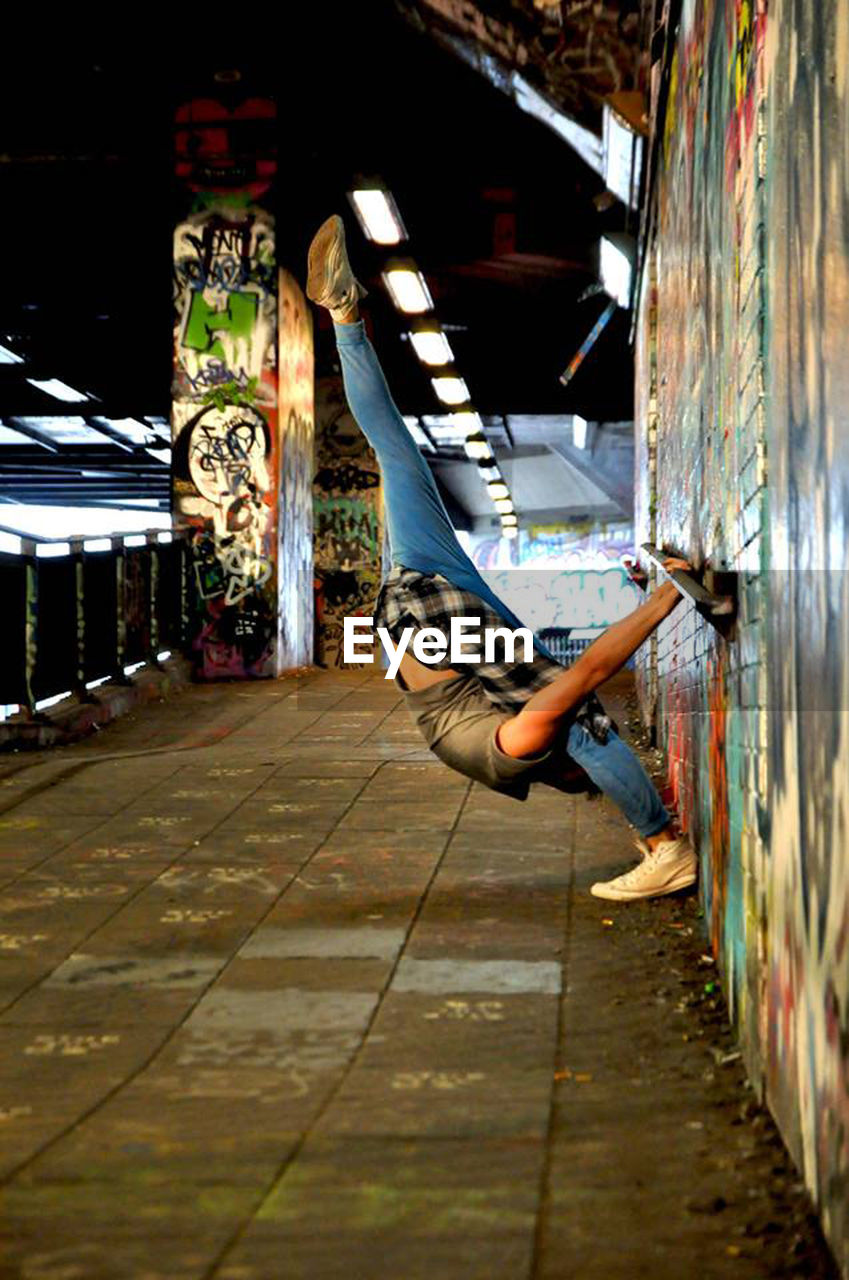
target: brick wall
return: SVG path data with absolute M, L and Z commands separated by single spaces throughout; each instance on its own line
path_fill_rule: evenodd
M 739 614 L 734 635 L 725 636 L 683 604 L 642 653 L 639 680 L 644 716 L 656 723 L 681 821 L 699 851 L 706 922 L 751 1077 L 763 1092 L 822 1212 L 826 1231 L 849 1274 L 849 743 L 849 597 L 845 569 L 849 505 L 849 374 L 845 348 L 849 317 L 849 178 L 846 50 L 849 10 L 847 0 L 812 7 L 799 0 L 758 1 L 708 0 L 684 6 L 673 60 L 638 316 L 637 377 L 637 542 L 652 541 L 687 555 L 697 565 L 734 571 L 739 585 Z

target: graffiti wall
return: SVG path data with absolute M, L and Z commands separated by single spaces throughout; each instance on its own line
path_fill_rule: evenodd
M 597 524 L 591 521 L 549 525 L 531 525 L 521 529 L 515 544 L 514 564 L 536 568 L 552 567 L 561 570 L 608 570 L 634 560 L 634 526 L 629 523 Z M 499 568 L 504 541 L 497 535 L 469 534 L 467 540 L 468 554 L 481 571 Z
M 699 850 L 705 916 L 750 1073 L 763 1091 L 822 1212 L 824 1226 L 845 1271 L 849 1274 L 849 706 L 849 595 L 844 567 L 849 523 L 849 392 L 845 342 L 849 313 L 849 85 L 849 0 L 813 6 L 793 1 L 689 0 L 683 7 L 662 137 L 653 234 L 639 317 L 637 542 L 652 539 L 686 554 L 696 563 L 737 574 L 739 611 L 735 632 L 725 637 L 684 607 L 657 634 L 657 719 L 682 822 Z
M 768 920 L 766 970 L 768 1010 L 766 1064 L 769 1099 L 823 1210 L 826 1229 L 849 1272 L 849 576 L 846 571 L 849 520 L 849 168 L 849 2 L 837 0 L 813 7 L 799 0 L 771 0 L 765 63 L 770 86 L 766 179 L 769 189 L 767 272 L 769 287 L 768 451 L 770 472 L 770 574 L 768 726 L 770 748 Z
M 313 488 L 315 565 L 316 659 L 327 666 L 342 666 L 343 619 L 347 616 L 372 616 L 381 580 L 384 535 L 381 481 L 377 461 L 348 408 L 339 376 L 320 379 L 316 386 L 316 467 Z
M 255 98 L 231 107 L 203 98 L 180 107 L 176 119 L 176 169 L 183 211 L 174 233 L 174 354 L 172 400 L 172 493 L 175 521 L 189 532 L 192 548 L 191 610 L 196 670 L 201 679 L 274 676 L 286 666 L 309 660 L 311 644 L 307 612 L 297 596 L 309 579 L 310 513 L 304 490 L 311 465 L 311 332 L 303 303 L 287 283 L 280 305 L 285 384 L 281 385 L 278 356 L 278 276 L 274 221 L 268 209 L 274 172 L 274 104 Z

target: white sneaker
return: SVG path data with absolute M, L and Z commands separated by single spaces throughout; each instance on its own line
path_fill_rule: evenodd
M 340 215 L 331 215 L 321 226 L 311 242 L 308 258 L 307 296 L 315 303 L 328 309 L 333 319 L 338 322 L 342 321 L 359 299 L 366 296 L 366 290 L 354 277 L 347 255 L 344 225 Z
M 623 901 L 648 898 L 670 894 L 694 884 L 697 876 L 697 861 L 695 853 L 685 837 L 672 841 L 665 841 L 652 850 L 642 842 L 638 842 L 638 847 L 645 851 L 643 859 L 636 867 L 608 882 L 597 882 L 591 886 L 591 892 L 594 896 L 605 899 Z

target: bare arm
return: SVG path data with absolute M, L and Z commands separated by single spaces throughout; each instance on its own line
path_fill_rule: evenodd
M 671 612 L 682 597 L 670 580 L 660 585 L 647 601 L 625 618 L 613 625 L 581 655 L 578 661 L 550 684 L 532 696 L 519 713 L 499 727 L 497 742 L 503 752 L 516 758 L 538 754 L 546 750 L 554 740 L 561 720 L 568 712 L 582 703 L 591 692 L 613 675 Z M 684 567 L 685 562 L 669 560 L 668 567 Z

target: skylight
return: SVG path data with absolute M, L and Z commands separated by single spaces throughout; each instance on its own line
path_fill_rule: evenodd
M 15 418 L 10 418 L 11 422 L 25 428 L 30 428 L 55 443 L 65 445 L 114 444 L 109 438 L 88 425 L 82 417 L 71 416 L 65 417 L 45 417 L 22 416 Z
M 72 403 L 90 399 L 88 395 L 77 391 L 59 379 L 51 379 L 43 380 L 29 378 L 25 380 L 33 386 L 54 398 L 64 402 Z

